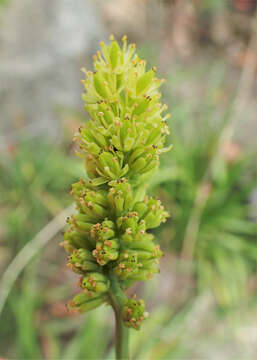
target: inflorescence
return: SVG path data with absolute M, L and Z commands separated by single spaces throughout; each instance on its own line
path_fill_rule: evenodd
M 156 68 L 146 71 L 146 62 L 135 53 L 135 44 L 128 45 L 124 35 L 122 48 L 111 36 L 110 46 L 100 42 L 102 52 L 98 51 L 94 58 L 94 72 L 84 70 L 86 78 L 83 82 L 85 89 L 83 96 L 85 107 L 90 116 L 90 120 L 80 128 L 74 138 L 79 147 L 78 155 L 84 159 L 85 167 L 89 180 L 82 179 L 73 185 L 71 193 L 75 200 L 78 212 L 67 220 L 69 227 L 65 234 L 64 248 L 68 254 L 68 266 L 76 273 L 82 275 L 79 284 L 82 291 L 69 302 L 68 307 L 83 312 L 93 309 L 108 301 L 108 292 L 110 288 L 109 274 L 118 278 L 121 288 L 125 290 L 136 281 L 151 279 L 154 274 L 159 272 L 159 260 L 162 255 L 159 245 L 154 244 L 154 237 L 148 230 L 159 226 L 161 222 L 165 222 L 168 215 L 159 200 L 146 196 L 146 181 L 150 179 L 159 167 L 159 156 L 169 149 L 164 147 L 165 138 L 169 131 L 166 121 L 170 114 L 162 115 L 168 107 L 160 102 L 161 95 L 158 90 L 163 81 L 156 77 Z M 124 303 L 123 318 L 125 325 L 138 329 L 145 316 L 145 306 L 143 301 L 133 298 Z

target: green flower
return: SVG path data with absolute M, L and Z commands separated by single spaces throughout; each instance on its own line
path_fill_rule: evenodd
M 155 244 L 153 235 L 147 231 L 158 226 L 169 216 L 159 200 L 146 196 L 146 181 L 153 176 L 159 166 L 159 156 L 169 149 L 164 147 L 165 139 L 169 132 L 166 121 L 169 116 L 164 114 L 168 107 L 161 103 L 159 88 L 163 81 L 157 78 L 155 68 L 147 70 L 145 61 L 140 59 L 136 53 L 134 44 L 128 45 L 124 36 L 122 48 L 112 37 L 109 45 L 101 43 L 101 50 L 94 57 L 94 72 L 84 70 L 86 77 L 83 82 L 85 89 L 83 96 L 85 107 L 91 118 L 79 130 L 74 138 L 79 148 L 78 155 L 84 159 L 85 167 L 89 180 L 82 179 L 73 185 L 71 193 L 76 203 L 77 213 L 66 220 L 70 228 L 65 232 L 63 246 L 68 254 L 68 266 L 76 273 L 81 274 L 80 286 L 83 290 L 67 305 L 71 310 L 88 311 L 108 301 L 108 292 L 111 291 L 109 276 L 116 276 L 121 288 L 125 289 L 138 280 L 147 280 L 159 271 L 159 260 L 162 255 L 159 245 Z M 138 329 L 145 317 L 144 302 L 131 299 L 124 304 L 123 318 L 125 325 Z

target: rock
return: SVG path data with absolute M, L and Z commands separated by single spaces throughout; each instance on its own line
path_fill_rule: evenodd
M 78 0 L 74 1 L 68 0 L 12 0 L 5 8 L 1 15 L 0 54 L 0 105 L 1 109 L 0 130 L 1 134 L 11 130 L 17 131 L 17 128 L 26 126 L 35 133 L 45 132 L 57 137 L 60 126 L 57 109 L 62 106 L 74 109 L 83 108 L 80 95 L 82 89 L 80 81 L 82 75 L 80 68 L 91 62 L 91 57 L 98 45 L 99 40 L 104 40 L 104 29 L 96 11 L 92 7 L 90 0 Z

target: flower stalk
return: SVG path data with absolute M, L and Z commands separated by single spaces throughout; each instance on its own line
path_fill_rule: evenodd
M 83 159 L 89 180 L 83 179 L 72 185 L 71 193 L 76 203 L 77 213 L 66 220 L 69 226 L 64 236 L 63 246 L 68 254 L 68 266 L 76 273 L 81 275 L 79 286 L 82 290 L 67 304 L 70 310 L 82 312 L 91 310 L 105 303 L 113 307 L 116 318 L 116 353 L 118 359 L 128 359 L 128 327 L 138 330 L 146 316 L 144 301 L 126 297 L 125 290 L 135 282 L 151 279 L 159 270 L 159 260 L 162 255 L 159 245 L 154 242 L 154 236 L 148 230 L 158 227 L 169 216 L 159 200 L 146 195 L 146 183 L 158 169 L 160 155 L 170 149 L 164 147 L 165 139 L 169 131 L 166 121 L 170 114 L 164 114 L 168 107 L 160 102 L 161 96 L 159 88 L 164 81 L 156 78 L 156 68 L 146 71 L 146 62 L 140 59 L 136 53 L 134 44 L 127 45 L 127 38 L 123 36 L 121 48 L 112 36 L 109 46 L 100 42 L 101 50 L 94 57 L 94 72 L 83 70 L 86 76 L 83 82 L 85 90 L 83 98 L 90 119 L 82 126 L 74 137 L 79 149 L 76 153 Z
M 127 299 L 124 293 L 120 287 L 116 276 L 111 275 L 111 285 L 109 293 L 110 303 L 114 311 L 115 317 L 115 345 L 116 359 L 125 359 L 123 360 L 129 359 L 129 349 L 128 345 L 129 341 L 129 329 L 124 325 L 122 315 L 123 305 Z

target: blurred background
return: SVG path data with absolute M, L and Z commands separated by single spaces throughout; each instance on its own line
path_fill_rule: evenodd
M 131 350 L 133 359 L 256 359 L 257 349 L 257 223 L 257 149 L 256 144 L 257 122 L 257 29 L 256 0 L 22 0 L 0 0 L 0 304 L 0 359 L 113 359 L 113 314 L 107 306 L 81 316 L 72 316 L 67 313 L 65 304 L 77 291 L 77 278 L 65 265 L 65 253 L 58 245 L 62 238 L 66 216 L 72 211 L 69 191 L 72 183 L 85 175 L 81 161 L 73 154 L 72 135 L 86 118 L 81 97 L 81 66 L 92 67 L 92 58 L 100 40 L 107 40 L 111 33 L 119 40 L 126 33 L 130 42 L 136 42 L 139 55 L 147 60 L 148 66 L 157 65 L 158 76 L 166 78 L 163 95 L 172 115 L 170 120 L 171 134 L 168 142 L 174 144 L 173 149 L 163 157 L 160 169 L 149 185 L 150 190 L 161 199 L 172 217 L 155 233 L 166 255 L 161 262 L 161 274 L 146 284 L 139 284 L 131 290 L 145 299 L 150 316 L 140 332 L 131 331 Z

